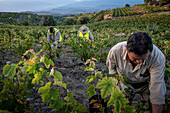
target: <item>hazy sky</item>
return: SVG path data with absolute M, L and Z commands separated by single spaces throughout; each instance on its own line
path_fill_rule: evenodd
M 12 12 L 19 11 L 37 11 L 46 10 L 57 7 L 71 3 L 76 2 L 85 1 L 89 1 L 87 0 L 0 0 L 0 11 L 4 11 L 8 12 L 8 11 Z
M 0 0 L 0 12 L 14 12 L 31 11 L 47 11 L 51 9 L 59 7 L 65 5 L 77 2 L 86 1 L 95 1 L 96 3 L 96 0 Z M 142 0 L 106 0 L 109 1 L 113 1 L 111 2 L 119 5 L 120 5 L 120 4 L 124 6 L 126 2 L 129 3 L 133 2 L 135 3 L 143 1 L 142 2 L 144 1 Z M 104 0 L 99 0 L 102 3 L 107 1 Z

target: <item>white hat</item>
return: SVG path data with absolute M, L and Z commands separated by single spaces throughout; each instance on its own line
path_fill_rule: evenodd
M 84 25 L 80 27 L 79 30 L 82 34 L 83 32 L 83 34 L 88 32 L 89 30 L 90 29 L 86 26 Z

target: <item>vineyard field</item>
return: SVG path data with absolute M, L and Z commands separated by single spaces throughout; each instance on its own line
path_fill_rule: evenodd
M 55 26 L 60 32 L 63 38 L 61 49 L 55 49 L 49 50 L 49 45 L 48 47 L 46 36 L 49 26 L 19 26 L 17 22 L 10 19 L 8 20 L 0 18 L 0 23 L 7 23 L 12 25 L 0 24 L 0 98 L 0 106 L 3 105 L 0 111 L 9 112 L 48 113 L 62 112 L 65 113 L 73 112 L 84 113 L 88 113 L 89 109 L 88 105 L 89 103 L 89 92 L 94 93 L 92 90 L 94 86 L 101 76 L 107 76 L 110 81 L 107 67 L 106 66 L 106 60 L 109 50 L 117 43 L 127 40 L 132 33 L 142 31 L 148 33 L 151 37 L 154 45 L 155 45 L 162 51 L 166 58 L 166 71 L 165 80 L 167 87 L 166 100 L 167 98 L 165 113 L 170 112 L 170 46 L 170 14 L 154 14 L 140 15 L 139 13 L 135 12 L 128 8 L 118 8 L 111 11 L 103 11 L 96 14 L 96 16 L 92 17 L 90 21 L 95 23 L 86 24 L 90 29 L 94 37 L 94 42 L 90 44 L 86 43 L 76 36 L 81 25 L 73 25 Z M 99 15 L 108 14 L 112 17 L 127 16 L 124 18 L 116 18 L 113 20 L 97 22 L 102 17 L 98 18 Z M 50 59 L 49 53 L 58 53 L 61 57 L 59 58 Z M 130 107 L 125 105 L 127 102 L 122 95 L 123 99 L 121 109 L 126 106 L 128 110 L 135 111 Z M 139 110 L 142 112 L 146 112 L 150 113 L 150 108 L 145 108 L 141 107 Z M 112 107 L 108 107 L 108 112 L 112 113 L 114 108 Z M 85 64 L 87 60 L 90 64 Z M 93 78 L 94 76 L 98 76 L 98 78 Z M 100 92 L 98 88 L 96 92 Z M 94 71 L 89 71 L 91 69 Z M 91 82 L 90 80 L 95 80 Z

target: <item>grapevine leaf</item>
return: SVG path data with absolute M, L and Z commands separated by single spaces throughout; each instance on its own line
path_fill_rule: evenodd
M 54 71 L 54 66 L 51 70 L 50 75 L 53 76 L 54 76 L 54 82 L 59 81 L 57 80 L 62 81 L 62 75 L 59 71 L 55 70 Z
M 110 99 L 107 103 L 107 105 L 108 107 L 112 105 L 114 102 L 114 95 L 111 95 Z
M 37 82 L 38 85 L 39 83 L 39 82 L 41 79 L 42 78 L 40 73 L 36 73 L 34 76 L 34 79 L 32 80 L 32 84 L 35 84 Z
M 53 109 L 59 108 L 58 109 L 62 107 L 62 99 L 58 99 L 56 100 L 51 100 L 50 103 L 49 107 Z
M 39 88 L 38 93 L 43 93 L 41 94 L 42 100 L 43 102 L 47 102 L 50 98 L 50 94 L 49 96 L 51 88 L 50 85 L 51 87 L 51 82 L 49 82 L 43 87 Z
M 118 113 L 120 113 L 121 107 L 118 100 L 114 102 L 115 111 Z
M 38 93 L 45 93 L 46 92 L 47 93 L 51 92 L 50 91 L 51 82 L 48 82 L 46 85 L 40 88 L 39 87 Z
M 89 67 L 94 68 L 95 68 L 95 62 L 93 61 L 91 61 Z
M 131 106 L 127 105 L 125 108 L 125 109 L 124 113 L 135 113 L 137 111 Z
M 62 88 L 63 86 L 66 90 L 67 87 L 67 84 L 66 83 L 62 83 Z
M 114 92 L 114 88 L 116 81 L 117 80 L 113 81 L 110 77 L 109 79 L 107 76 L 105 77 L 101 80 L 100 80 L 96 86 L 96 88 L 101 88 L 101 94 L 102 98 L 106 98 L 107 96 L 111 95 L 111 92 Z
M 28 59 L 30 60 L 26 60 L 24 63 L 24 65 L 35 65 L 35 60 L 33 59 Z
M 31 65 L 27 67 L 26 72 L 33 73 L 35 73 L 36 67 L 35 65 Z
M 17 65 L 15 64 L 7 65 L 9 64 L 5 65 L 4 70 L 3 68 L 3 73 L 5 77 L 9 76 L 11 72 L 12 76 L 13 76 L 17 73 L 16 72 Z
M 96 94 L 95 87 L 94 85 L 90 85 L 92 86 L 88 87 L 87 92 L 88 90 L 88 94 L 90 97 Z
M 40 58 L 40 62 L 44 62 L 45 58 L 45 55 L 44 55 Z
M 96 74 L 95 72 L 95 76 L 98 76 L 99 78 L 103 78 L 103 76 L 101 72 L 97 72 Z
M 45 56 L 41 57 L 40 62 L 44 62 L 45 65 L 48 69 L 50 66 L 50 65 L 54 66 L 54 62 L 50 59 L 49 59 L 44 55 Z
M 87 77 L 86 76 L 86 80 L 85 84 L 87 84 L 91 82 L 96 79 L 96 76 L 92 75 Z
M 94 71 L 94 69 L 89 67 L 86 67 L 84 71 Z
M 28 54 L 29 50 L 28 50 L 23 54 L 24 56 Z
M 49 95 L 50 95 L 53 100 L 57 100 L 59 97 L 59 89 L 51 88 Z

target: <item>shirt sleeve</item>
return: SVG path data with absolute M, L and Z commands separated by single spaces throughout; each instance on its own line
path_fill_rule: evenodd
M 78 31 L 77 34 L 78 38 L 79 36 L 79 32 L 81 31 Z
M 50 42 L 50 38 L 48 30 L 47 33 L 47 41 Z
M 113 74 L 117 73 L 116 68 L 115 60 L 114 55 L 115 52 L 113 51 L 113 47 L 109 52 L 109 53 L 107 57 L 106 64 L 109 70 L 109 74 Z
M 165 99 L 166 87 L 164 79 L 165 63 L 165 58 L 164 56 L 160 56 L 155 63 L 153 63 L 150 69 L 150 87 L 149 85 L 150 93 L 150 100 L 152 104 L 159 105 L 165 104 Z
M 89 38 L 90 40 L 94 40 L 93 34 L 90 32 L 89 34 Z

